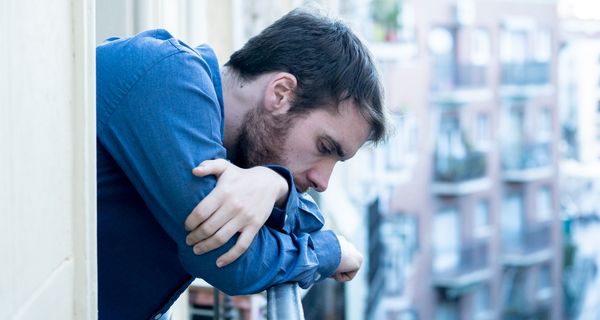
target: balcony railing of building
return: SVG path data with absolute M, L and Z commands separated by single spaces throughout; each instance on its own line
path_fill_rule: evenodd
M 295 283 L 287 283 L 271 287 L 267 291 L 267 298 L 266 315 L 268 320 L 304 320 L 304 314 L 301 301 L 301 297 L 298 285 Z M 191 319 L 198 316 L 215 320 L 233 320 L 242 318 L 246 318 L 249 314 L 242 315 L 236 307 L 232 297 L 222 293 L 213 287 L 213 296 L 212 310 L 200 309 L 191 309 L 189 315 Z
M 502 319 L 507 320 L 514 320 L 537 319 L 551 319 L 551 306 L 549 303 L 530 301 L 511 301 L 511 302 L 505 306 L 502 315 Z
M 461 101 L 466 102 L 488 100 L 493 98 L 493 94 L 487 79 L 487 67 L 473 64 L 458 64 L 442 62 L 434 63 L 431 88 L 433 94 L 431 98 L 435 101 Z
M 460 249 L 459 261 L 457 265 L 450 269 L 434 273 L 434 283 L 437 287 L 445 289 L 452 295 L 460 294 L 461 289 L 469 288 L 474 284 L 487 280 L 491 275 L 490 265 L 488 260 L 489 254 L 488 240 L 483 239 L 481 240 L 473 240 L 462 245 Z
M 518 86 L 529 86 L 546 85 L 550 83 L 550 75 L 551 67 L 550 62 L 527 61 L 520 63 L 503 63 L 501 66 L 502 72 L 501 85 Z
M 487 168 L 487 153 L 476 151 L 468 151 L 464 157 L 444 156 L 436 154 L 434 161 L 434 177 L 433 192 L 440 195 L 459 195 L 466 194 L 488 188 L 490 185 L 489 179 L 486 178 Z
M 432 83 L 432 90 L 437 91 L 468 89 L 477 89 L 486 87 L 488 85 L 487 76 L 487 70 L 486 66 L 483 66 L 471 64 L 436 63 L 434 65 L 434 75 Z
M 552 172 L 552 146 L 550 142 L 536 142 L 532 143 L 523 143 L 503 148 L 502 156 L 503 174 L 505 180 L 516 182 L 533 180 L 549 176 Z
M 542 222 L 529 226 L 520 233 L 509 237 L 505 236 L 503 243 L 503 260 L 505 265 L 520 267 L 521 266 L 530 266 L 545 261 L 551 257 L 552 253 L 552 226 L 551 222 Z
M 540 300 L 535 298 L 535 294 L 531 294 L 532 288 L 527 285 L 530 276 L 524 269 L 518 268 L 510 268 L 504 273 L 502 281 L 502 319 L 512 320 L 531 319 L 550 319 L 549 315 L 551 299 Z

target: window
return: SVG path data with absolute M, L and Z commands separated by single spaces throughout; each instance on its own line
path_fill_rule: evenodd
M 489 64 L 491 55 L 491 44 L 489 32 L 485 29 L 479 28 L 473 31 L 471 42 L 471 61 L 474 65 L 478 65 L 485 66 Z
M 386 169 L 391 171 L 398 170 L 404 170 L 408 169 L 416 159 L 417 155 L 417 120 L 414 114 L 406 113 L 404 114 L 397 114 L 392 117 L 396 131 L 396 134 L 391 137 L 385 146 L 386 162 Z
M 486 198 L 478 201 L 475 207 L 474 214 L 474 231 L 476 237 L 485 237 L 489 235 L 490 229 L 490 209 L 489 202 Z
M 520 103 L 512 103 L 509 107 L 508 115 L 504 134 L 504 138 L 509 141 L 515 144 L 520 144 L 523 142 L 523 138 L 525 134 L 525 115 L 524 106 Z
M 550 298 L 552 294 L 552 283 L 551 266 L 549 263 L 545 263 L 539 268 L 537 280 L 537 300 L 545 300 Z
M 552 51 L 551 36 L 549 30 L 543 30 L 537 29 L 533 34 L 534 53 L 533 57 L 535 61 L 542 62 L 549 62 L 551 59 Z
M 382 266 L 385 281 L 385 293 L 390 296 L 401 295 L 403 291 L 405 281 L 408 276 L 413 264 L 413 259 L 417 249 L 418 229 L 416 216 L 405 214 L 395 214 L 389 216 L 383 220 L 380 229 L 381 239 L 383 243 Z
M 434 216 L 433 231 L 433 247 L 434 254 L 433 269 L 437 272 L 442 272 L 453 269 L 458 266 L 460 257 L 460 237 L 459 212 L 457 208 L 448 208 L 440 211 Z
M 456 68 L 457 68 L 454 50 L 456 40 L 456 36 L 454 32 L 448 28 L 440 27 L 436 27 L 431 30 L 429 34 L 428 43 L 432 59 L 432 90 L 449 90 L 454 89 L 455 83 Z
M 524 30 L 518 30 L 504 29 L 501 31 L 500 42 L 500 58 L 502 62 L 513 63 L 522 63 L 526 61 L 528 56 L 527 51 L 528 33 Z
M 459 320 L 459 300 L 447 300 L 440 302 L 437 306 L 435 314 L 435 320 Z
M 540 120 L 538 130 L 538 140 L 541 142 L 551 141 L 552 137 L 552 113 L 550 107 L 543 107 L 540 112 L 539 116 Z
M 544 263 L 540 268 L 538 275 L 538 289 L 546 289 L 551 287 L 552 286 L 551 279 L 551 265 L 548 263 Z
M 539 221 L 546 221 L 551 219 L 553 210 L 552 197 L 552 193 L 550 187 L 543 187 L 538 190 L 537 194 L 536 203 L 536 211 L 537 209 L 536 216 Z
M 485 112 L 481 112 L 476 115 L 474 129 L 475 127 L 474 141 L 478 148 L 485 150 L 489 148 L 490 146 L 491 135 L 489 114 Z
M 453 113 L 451 114 L 446 114 L 442 115 L 437 141 L 436 152 L 440 158 L 447 158 L 462 159 L 466 157 L 467 153 L 467 149 L 460 126 L 459 116 Z
M 512 268 L 508 268 L 504 270 L 502 281 L 502 287 L 503 289 L 502 294 L 504 302 L 504 308 L 507 310 L 525 310 L 529 305 L 529 301 L 527 293 L 528 274 L 526 269 Z
M 473 313 L 476 318 L 485 316 L 489 312 L 491 308 L 490 289 L 489 284 L 485 283 L 480 285 L 474 290 L 472 303 L 473 309 Z
M 519 193 L 512 193 L 506 197 L 503 201 L 501 218 L 502 234 L 503 242 L 505 249 L 511 249 L 522 245 L 522 236 L 524 229 L 524 205 L 523 196 Z

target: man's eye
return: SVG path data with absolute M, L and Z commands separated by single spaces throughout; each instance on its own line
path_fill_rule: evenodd
M 324 144 L 326 143 L 320 142 L 318 146 L 318 149 L 320 153 L 327 155 L 331 154 L 331 150 Z

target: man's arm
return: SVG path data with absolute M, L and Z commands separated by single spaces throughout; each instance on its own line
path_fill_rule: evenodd
M 323 228 L 324 220 L 319 208 L 311 197 L 307 194 L 301 194 L 296 191 L 291 172 L 287 168 L 279 166 L 257 167 L 249 169 L 242 169 L 222 159 L 205 161 L 193 170 L 194 175 L 201 177 L 213 175 L 218 179 L 216 187 L 194 209 L 185 221 L 186 229 L 191 231 L 186 238 L 187 245 L 193 245 L 196 254 L 202 254 L 221 246 L 237 233 L 241 232 L 240 238 L 234 247 L 218 260 L 225 265 L 237 259 L 252 240 L 258 229 L 264 225 L 288 234 L 312 233 Z M 285 206 L 272 208 L 276 198 L 285 199 Z M 260 197 L 257 197 L 256 187 L 261 190 Z
M 98 102 L 108 104 L 99 118 L 98 129 L 98 140 L 111 154 L 136 188 L 156 219 L 177 245 L 181 263 L 192 276 L 201 277 L 228 293 L 237 294 L 260 291 L 272 285 L 296 280 L 304 288 L 317 280 L 332 274 L 340 262 L 340 250 L 335 235 L 328 231 L 321 231 L 310 234 L 288 235 L 262 227 L 242 257 L 221 270 L 216 265 L 217 256 L 233 246 L 236 236 L 223 247 L 198 257 L 185 242 L 184 220 L 188 214 L 214 187 L 216 180 L 212 177 L 197 178 L 190 174 L 191 168 L 204 160 L 226 157 L 221 142 L 221 112 L 215 93 L 198 86 L 198 82 L 207 84 L 211 81 L 206 64 L 200 57 L 177 46 L 169 40 L 162 39 L 163 43 L 153 44 L 150 49 L 161 50 L 160 46 L 171 46 L 177 48 L 155 62 L 145 70 L 130 70 L 141 74 L 131 84 L 111 85 L 111 81 L 121 81 L 116 72 L 122 72 L 119 58 L 134 56 L 138 59 L 146 58 L 135 48 L 123 47 L 133 52 L 114 54 L 108 44 L 97 51 L 99 100 L 112 95 L 116 99 Z

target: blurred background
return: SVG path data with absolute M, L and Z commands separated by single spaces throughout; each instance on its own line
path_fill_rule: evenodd
M 386 145 L 365 148 L 352 160 L 339 165 L 325 194 L 315 195 L 326 214 L 329 226 L 350 239 L 366 256 L 364 268 L 356 280 L 342 286 L 328 279 L 302 294 L 306 319 L 437 319 L 600 319 L 600 280 L 597 276 L 600 251 L 600 2 L 592 0 L 325 0 L 308 2 L 324 9 L 329 15 L 345 20 L 368 44 L 378 64 L 386 91 L 386 105 L 391 108 L 396 134 Z M 206 42 L 215 48 L 222 65 L 233 51 L 289 10 L 308 1 L 277 1 L 109 0 L 96 2 L 96 43 L 110 36 L 126 36 L 149 28 L 164 27 L 193 46 Z M 210 319 L 212 289 L 200 282 L 193 286 L 178 308 L 189 308 L 193 319 Z M 259 319 L 264 313 L 264 296 L 235 297 L 232 318 Z
M 364 148 L 352 160 L 339 164 L 325 193 L 314 195 L 326 215 L 328 226 L 352 241 L 365 255 L 365 264 L 356 279 L 343 285 L 327 279 L 302 292 L 306 319 L 393 320 L 600 319 L 600 26 L 600 2 L 596 0 L 277 0 L 65 0 L 43 1 L 0 0 L 0 30 L 4 31 L 0 53 L 0 316 L 6 319 L 96 319 L 96 297 L 95 46 L 110 36 L 128 36 L 150 28 L 165 28 L 192 46 L 208 42 L 216 51 L 221 64 L 249 38 L 293 8 L 307 3 L 321 7 L 331 16 L 344 20 L 367 42 L 379 66 L 396 133 L 385 145 Z M 213 319 L 214 289 L 199 280 L 175 303 L 173 320 Z M 221 298 L 225 319 L 265 319 L 265 294 Z

